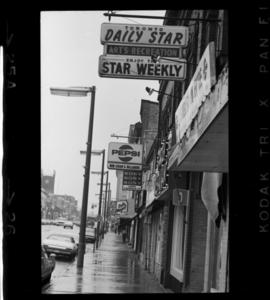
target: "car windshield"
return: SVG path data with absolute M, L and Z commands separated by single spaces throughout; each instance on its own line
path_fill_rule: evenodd
M 51 235 L 47 237 L 49 238 L 48 239 L 63 241 L 68 242 L 74 242 L 73 238 L 71 237 L 60 235 Z

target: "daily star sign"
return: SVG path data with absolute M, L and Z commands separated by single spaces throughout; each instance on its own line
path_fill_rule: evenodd
M 181 26 L 169 26 L 147 25 L 139 25 L 112 23 L 103 23 L 101 26 L 101 43 L 117 43 L 136 44 L 159 45 L 168 45 L 172 46 L 183 47 L 187 46 L 188 40 L 188 28 Z
M 152 48 L 150 50 L 144 49 L 144 53 L 153 53 L 153 47 L 170 46 L 172 51 L 173 47 L 178 48 L 187 46 L 188 38 L 188 28 L 181 26 L 168 26 L 146 25 L 117 24 L 103 23 L 101 29 L 101 43 L 105 45 L 105 52 L 108 48 L 108 44 L 116 44 L 143 45 L 146 49 L 147 45 Z M 158 63 L 154 63 L 149 55 L 140 57 L 132 56 L 106 55 L 101 55 L 99 59 L 99 74 L 101 77 L 124 78 L 139 79 L 160 80 L 164 79 L 169 80 L 184 80 L 186 76 L 186 60 L 182 59 L 174 59 L 174 61 L 163 60 L 161 59 Z
M 110 142 L 109 144 L 108 151 L 108 158 L 107 167 L 108 169 L 129 170 L 142 170 L 142 145 L 140 144 L 131 144 L 114 142 Z

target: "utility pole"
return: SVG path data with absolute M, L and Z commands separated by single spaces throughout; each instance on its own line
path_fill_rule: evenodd
M 101 182 L 100 189 L 99 202 L 98 217 L 97 232 L 96 247 L 98 250 L 100 238 L 100 224 L 101 212 L 102 200 L 103 184 L 104 168 L 105 150 L 106 149 L 102 150 L 102 160 L 101 177 Z

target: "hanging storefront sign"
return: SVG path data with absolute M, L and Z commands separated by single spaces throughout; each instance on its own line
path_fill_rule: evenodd
M 180 58 L 181 56 L 181 48 L 179 47 L 159 46 L 137 45 L 115 44 L 105 44 L 104 47 L 104 55 L 114 55 L 135 56 L 146 56 L 150 57 L 154 56 L 159 57 L 157 56 L 168 58 Z
M 120 214 L 125 213 L 128 211 L 128 204 L 126 200 L 119 200 L 121 201 L 117 201 L 116 204 L 116 214 Z
M 103 23 L 101 26 L 101 44 L 110 43 L 134 44 L 161 45 L 165 45 L 183 47 L 187 46 L 188 42 L 188 27 L 180 26 L 168 26 L 132 24 L 112 23 Z
M 114 142 L 110 142 L 109 144 L 108 151 L 108 158 L 107 167 L 108 169 L 129 170 L 142 170 L 142 145 L 140 144 L 131 144 Z
M 109 206 L 110 204 L 110 215 L 113 216 L 116 214 L 117 202 L 118 201 L 110 201 L 109 204 L 110 202 Z
M 125 170 L 124 172 L 123 170 L 123 179 L 122 190 L 141 190 L 142 188 L 142 171 L 129 171 Z
M 182 59 L 179 59 L 175 61 L 169 61 L 160 59 L 159 63 L 155 63 L 148 57 L 124 56 L 109 56 L 101 55 L 99 58 L 99 76 L 102 77 L 119 78 L 123 78 L 151 80 L 184 80 L 186 76 L 186 60 Z
M 176 136 L 177 142 L 180 142 L 186 131 L 188 129 L 197 113 L 199 108 L 206 98 L 206 97 L 211 91 L 212 86 L 216 83 L 215 60 L 215 49 L 214 42 L 210 42 L 207 47 L 203 54 L 190 83 L 177 109 L 175 114 L 176 132 Z

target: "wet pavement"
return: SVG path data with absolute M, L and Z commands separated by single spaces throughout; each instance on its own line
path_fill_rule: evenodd
M 127 244 L 122 242 L 121 236 L 112 232 L 108 232 L 104 237 L 99 248 L 93 254 L 93 244 L 87 244 L 86 251 L 84 258 L 84 268 L 77 268 L 77 258 L 71 262 L 56 261 L 56 265 L 63 264 L 61 268 L 54 271 L 50 283 L 43 287 L 42 293 L 46 294 L 95 293 L 168 293 L 169 291 L 164 289 L 153 276 L 146 271 L 139 263 L 133 251 L 129 248 Z

